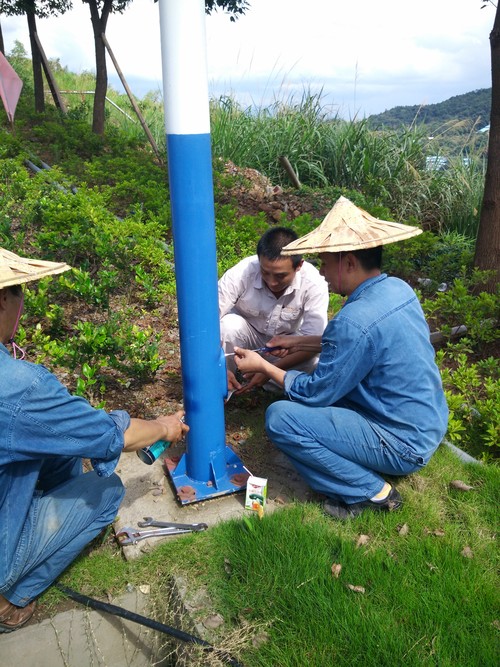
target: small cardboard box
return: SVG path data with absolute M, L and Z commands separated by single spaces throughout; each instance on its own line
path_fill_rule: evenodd
M 267 495 L 267 479 L 251 476 L 247 480 L 246 492 L 245 509 L 261 512 L 265 507 Z

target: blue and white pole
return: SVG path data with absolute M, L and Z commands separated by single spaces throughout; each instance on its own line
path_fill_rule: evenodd
M 205 14 L 204 0 L 159 0 L 166 136 L 179 322 L 181 359 L 186 421 L 190 426 L 186 452 L 175 469 L 170 473 L 181 503 L 193 502 L 241 490 L 245 485 L 243 465 L 225 442 L 224 399 L 227 394 L 226 365 L 220 342 L 220 328 L 218 311 L 217 270 L 208 84 L 206 55 Z

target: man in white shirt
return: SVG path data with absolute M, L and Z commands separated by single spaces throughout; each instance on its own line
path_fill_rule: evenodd
M 230 355 L 236 347 L 251 349 L 264 347 L 269 340 L 277 335 L 322 335 L 328 320 L 328 285 L 313 265 L 303 260 L 301 255 L 282 257 L 280 249 L 297 238 L 296 232 L 286 227 L 272 227 L 266 231 L 258 242 L 256 255 L 244 259 L 230 269 L 220 278 L 218 286 L 221 333 L 221 342 L 225 353 Z M 267 359 L 283 370 L 294 369 L 308 372 L 313 370 L 317 362 L 316 351 L 300 351 L 280 359 L 269 355 Z M 236 378 L 234 372 L 236 368 L 232 356 L 227 356 L 228 388 L 237 393 L 243 393 L 267 383 L 270 377 L 261 372 L 245 376 L 246 384 L 241 384 Z

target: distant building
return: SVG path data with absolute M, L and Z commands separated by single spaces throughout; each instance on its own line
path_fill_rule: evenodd
M 440 156 L 426 156 L 426 163 L 425 167 L 426 171 L 443 171 L 447 169 L 449 165 L 449 161 L 448 158 Z

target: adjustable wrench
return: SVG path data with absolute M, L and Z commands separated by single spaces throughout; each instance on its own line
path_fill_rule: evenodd
M 205 530 L 209 527 L 204 523 L 184 524 L 160 521 L 156 520 L 152 517 L 144 517 L 143 520 L 138 522 L 138 526 L 143 527 L 150 527 L 173 528 L 183 529 L 187 532 L 197 532 Z
M 121 545 L 128 545 L 135 544 L 142 540 L 154 537 L 163 536 L 167 536 L 177 534 L 183 534 L 207 529 L 207 524 L 196 524 L 192 525 L 186 524 L 170 524 L 156 530 L 141 530 L 128 526 L 121 529 L 116 535 L 116 537 Z

